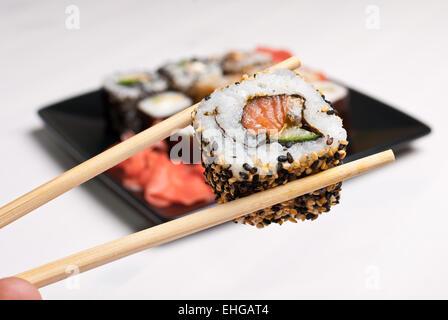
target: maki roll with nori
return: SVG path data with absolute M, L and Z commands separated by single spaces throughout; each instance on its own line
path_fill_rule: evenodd
M 144 98 L 163 91 L 167 89 L 168 85 L 166 80 L 159 74 L 155 72 L 137 71 L 124 72 L 113 74 L 105 79 L 103 86 L 107 101 L 107 114 L 112 128 L 116 131 L 120 133 L 130 130 L 137 132 L 143 129 L 141 121 L 137 114 L 137 105 L 140 100 Z
M 203 165 L 207 182 L 213 189 L 219 202 L 226 202 L 277 186 L 338 165 L 346 154 L 347 134 L 342 125 L 342 120 L 318 91 L 297 74 L 288 70 L 276 70 L 269 73 L 258 73 L 253 77 L 216 91 L 202 101 L 193 116 L 193 124 L 196 137 L 201 144 Z M 273 222 L 282 223 L 287 220 L 293 221 L 317 218 L 322 212 L 326 212 L 339 201 L 341 184 L 339 183 L 253 213 L 237 219 L 235 221 L 263 227 Z
M 171 63 L 167 64 L 159 69 L 159 73 L 168 79 L 171 88 L 182 92 L 193 98 L 195 101 L 199 101 L 206 95 L 212 92 L 216 88 L 222 85 L 222 70 L 217 60 L 212 58 L 202 59 L 193 58 L 191 59 L 186 59 L 179 62 Z

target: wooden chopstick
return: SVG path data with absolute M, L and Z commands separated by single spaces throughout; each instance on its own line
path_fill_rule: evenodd
M 70 271 L 76 270 L 82 272 L 89 270 L 148 248 L 162 244 L 211 227 L 273 205 L 339 182 L 356 176 L 394 161 L 394 153 L 389 150 L 348 163 L 280 186 L 223 204 L 150 228 L 78 253 L 37 268 L 15 275 L 29 281 L 38 287 L 42 287 L 61 280 L 70 276 Z
M 166 138 L 172 134 L 174 130 L 183 128 L 189 125 L 192 121 L 191 116 L 198 103 L 143 131 L 69 170 L 55 178 L 0 208 L 0 229 L 37 208 L 77 186 L 91 179 L 118 164 L 133 155 L 141 151 L 155 143 Z M 292 70 L 300 67 L 300 61 L 297 57 L 293 56 L 265 70 L 265 72 L 275 69 L 283 68 Z

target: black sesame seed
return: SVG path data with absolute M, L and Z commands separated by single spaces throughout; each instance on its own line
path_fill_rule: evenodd
M 263 219 L 263 222 L 268 225 L 271 224 L 271 221 L 267 219 Z
M 293 144 L 293 143 L 294 142 L 290 141 L 285 144 L 286 148 L 290 148 Z
M 236 82 L 233 84 L 238 85 L 240 84 L 240 82 Z
M 206 95 L 204 98 L 206 101 L 210 99 L 210 95 Z
M 292 163 L 294 160 L 292 156 L 288 151 L 287 154 L 287 159 L 289 163 Z
M 280 162 L 278 162 L 277 165 L 277 171 L 279 171 L 283 169 L 283 164 Z
M 247 180 L 249 177 L 247 173 L 243 172 L 239 172 L 239 174 L 243 179 Z
M 277 160 L 280 162 L 286 162 L 288 160 L 287 156 L 283 155 L 279 155 L 281 156 L 278 156 Z
M 306 219 L 309 220 L 313 219 L 314 218 L 314 214 L 310 213 L 306 214 Z
M 328 116 L 329 115 L 334 115 L 335 113 L 335 111 L 331 109 L 326 112 Z
M 243 166 L 243 167 L 245 170 L 250 172 L 251 170 L 251 168 L 249 164 L 248 163 L 244 163 Z

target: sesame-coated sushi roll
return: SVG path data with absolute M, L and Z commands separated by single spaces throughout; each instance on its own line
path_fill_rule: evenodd
M 142 129 L 142 125 L 137 113 L 137 105 L 140 100 L 153 94 L 161 92 L 167 89 L 167 81 L 157 73 L 153 72 L 139 71 L 132 71 L 113 74 L 105 79 L 103 87 L 107 97 L 107 112 L 112 128 L 116 131 L 120 133 L 130 130 L 137 132 Z
M 346 141 L 347 135 L 340 118 L 321 94 L 298 75 L 288 70 L 276 70 L 269 73 L 259 73 L 254 77 L 216 91 L 202 101 L 193 116 L 193 124 L 196 137 L 201 144 L 203 165 L 207 182 L 213 189 L 219 202 L 225 202 L 284 184 L 288 182 L 338 165 L 345 156 Z M 320 213 L 329 211 L 330 207 L 339 201 L 341 184 L 336 184 L 311 193 L 240 218 L 235 221 L 263 227 L 273 222 L 282 223 L 287 220 L 293 221 L 317 218 Z

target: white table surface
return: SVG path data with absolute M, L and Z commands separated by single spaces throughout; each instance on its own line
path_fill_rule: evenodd
M 49 299 L 140 298 L 257 298 L 448 298 L 448 221 L 446 192 L 447 168 L 447 102 L 446 98 L 448 7 L 447 1 L 326 1 L 80 1 L 31 1 L 3 0 L 0 5 L 1 65 L 0 96 L 0 203 L 5 203 L 73 166 L 74 162 L 46 131 L 36 112 L 39 107 L 98 87 L 103 76 L 111 71 L 142 66 L 155 66 L 167 60 L 197 54 L 219 53 L 231 48 L 250 48 L 259 44 L 288 48 L 300 56 L 305 64 L 322 69 L 329 75 L 399 108 L 429 124 L 434 131 L 431 135 L 412 143 L 412 148 L 391 165 L 346 183 L 341 204 L 314 222 L 276 225 L 261 230 L 231 223 L 126 258 L 80 275 L 76 280 L 64 281 L 42 289 L 43 296 Z M 149 223 L 99 182 L 90 182 L 64 195 L 0 231 L 0 277 L 11 275 L 147 227 Z M 72 3 L 80 9 L 80 30 L 67 30 L 65 7 Z M 376 5 L 380 12 L 379 29 L 368 28 L 372 13 L 367 5 Z

